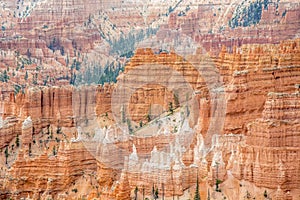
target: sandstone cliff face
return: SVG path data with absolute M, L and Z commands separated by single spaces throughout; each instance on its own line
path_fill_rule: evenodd
M 261 116 L 266 97 L 269 92 L 294 92 L 294 87 L 299 81 L 299 40 L 283 42 L 279 45 L 246 45 L 241 48 L 243 53 L 236 52 L 231 54 L 225 53 L 220 53 L 220 58 L 216 64 L 219 68 L 225 83 L 226 87 L 227 103 L 227 107 L 224 132 L 229 133 L 242 133 L 245 129 L 247 123 Z
M 11 188 L 20 193 L 14 197 L 24 197 L 30 189 L 30 196 L 38 197 L 50 193 L 54 198 L 75 188 L 70 187 L 73 183 L 78 184 L 82 171 L 95 171 L 94 189 L 89 190 L 96 196 L 99 191 L 105 199 L 126 199 L 136 187 L 143 188 L 145 195 L 150 196 L 153 184 L 161 191 L 164 184 L 165 197 L 181 196 L 196 183 L 196 172 L 201 178 L 202 184 L 214 185 L 216 179 L 227 180 L 229 171 L 238 180 L 248 181 L 258 187 L 273 190 L 280 188 L 278 195 L 288 196 L 287 191 L 294 192 L 299 186 L 299 162 L 298 139 L 299 97 L 298 93 L 292 94 L 299 79 L 300 41 L 296 39 L 292 41 L 285 41 L 277 45 L 245 45 L 229 54 L 224 47 L 218 57 L 212 57 L 211 61 L 206 61 L 201 54 L 188 57 L 188 62 L 173 52 L 156 54 L 149 49 L 139 49 L 119 77 L 117 85 L 89 86 L 74 88 L 69 86 L 61 87 L 37 87 L 28 89 L 15 95 L 12 90 L 2 89 L 1 113 L 2 117 L 0 132 L 3 137 L 1 144 L 2 148 L 10 144 L 17 135 L 21 135 L 22 148 L 7 174 L 12 180 L 5 178 L 1 184 L 4 192 L 2 196 L 10 195 Z M 121 110 L 113 107 L 113 95 L 121 84 L 137 89 L 130 95 L 116 98 L 128 97 L 129 102 L 127 115 L 134 121 L 146 123 L 145 117 L 153 104 L 159 104 L 163 109 L 158 111 L 158 116 L 164 110 L 168 113 L 168 104 L 172 102 L 175 109 L 177 102 L 182 107 L 175 110 L 174 116 L 162 115 L 163 120 L 157 124 L 154 122 L 147 124 L 145 128 L 135 128 L 135 135 L 130 136 L 128 131 L 124 133 L 119 128 L 107 127 L 100 130 L 101 134 L 93 137 L 97 143 L 87 144 L 85 137 L 90 134 L 89 122 L 98 117 L 110 117 L 112 112 L 119 114 Z M 213 80 L 216 85 L 223 83 L 226 93 L 227 106 L 223 135 L 211 138 L 211 150 L 205 149 L 204 139 L 209 126 L 214 107 L 209 90 L 211 86 L 206 83 L 219 70 L 222 78 Z M 195 92 L 198 109 L 192 111 L 199 114 L 199 121 L 184 121 L 185 130 L 175 126 L 181 119 L 180 114 L 186 111 L 180 103 L 186 101 L 185 95 L 176 99 L 171 89 L 181 86 L 179 81 L 186 81 Z M 29 155 L 31 143 L 41 132 L 57 131 L 58 127 L 65 128 L 64 134 L 68 136 L 63 140 L 58 148 L 53 141 L 48 144 L 49 149 L 37 154 Z M 149 69 L 163 69 L 173 74 L 177 79 L 168 85 L 144 84 L 149 74 Z M 191 65 L 200 61 L 204 64 L 200 72 Z M 194 130 L 196 134 L 189 136 L 191 129 L 197 122 L 200 128 Z M 22 123 L 30 117 L 32 125 L 22 127 Z M 52 157 L 50 152 L 53 147 L 58 149 L 57 155 Z M 83 126 L 83 131 L 69 131 L 77 126 Z M 181 132 L 190 137 L 190 140 L 180 136 Z M 201 197 L 205 198 L 206 192 L 202 191 Z M 158 76 L 163 72 L 153 72 Z M 70 136 L 75 138 L 70 144 Z M 79 140 L 83 142 L 84 146 L 78 144 Z M 32 171 L 37 176 L 29 176 Z M 40 174 L 48 174 L 44 179 Z M 181 141 L 186 141 L 185 145 L 181 145 Z M 227 197 L 233 194 L 226 193 Z M 123 124 L 126 131 L 127 126 Z
M 46 195 L 50 195 L 50 197 L 57 199 L 58 195 L 69 189 L 75 181 L 85 173 L 89 173 L 96 170 L 96 161 L 81 143 L 73 143 L 70 145 L 66 145 L 62 142 L 58 148 L 58 152 L 56 156 L 48 156 L 46 152 L 39 156 L 34 158 L 29 158 L 21 149 L 18 155 L 18 158 L 8 173 L 10 178 L 5 181 L 2 190 L 2 194 L 8 193 L 14 198 L 25 198 L 29 195 L 33 199 L 41 198 Z
M 54 125 L 58 127 L 73 127 L 87 120 L 94 119 L 96 116 L 96 107 L 102 107 L 107 108 L 111 105 L 109 101 L 103 102 L 99 100 L 99 96 L 103 95 L 106 96 L 108 92 L 103 92 L 99 89 L 97 94 L 95 87 L 82 87 L 75 89 L 71 86 L 67 86 L 65 87 L 36 87 L 26 90 L 24 94 L 21 92 L 15 95 L 13 91 L 9 91 L 3 90 L 2 93 L 1 110 L 2 124 L 0 133 L 3 134 L 3 139 L 0 143 L 2 147 L 19 134 L 21 134 L 21 128 L 20 124 L 28 117 L 30 116 L 33 124 L 33 134 L 38 134 L 42 129 L 51 125 Z M 101 115 L 109 110 L 103 109 L 105 110 L 97 110 L 97 115 Z M 98 101 L 96 98 L 98 95 Z
M 111 111 L 111 96 L 113 92 L 114 88 L 114 86 L 112 85 L 106 84 L 102 86 L 101 85 L 96 88 L 96 114 L 99 115 L 112 112 Z
M 248 129 L 246 141 L 246 146 L 242 147 L 242 153 L 243 157 L 239 162 L 241 170 L 235 172 L 241 179 L 245 179 L 255 183 L 257 186 L 277 189 L 278 186 L 285 191 L 295 188 L 299 188 L 299 168 L 300 164 L 299 157 L 299 114 L 299 93 L 285 94 L 287 93 L 269 93 L 262 116 L 262 118 L 258 119 L 253 122 L 248 124 Z
M 299 102 L 300 50 L 299 30 L 300 10 L 298 0 L 283 0 L 271 3 L 267 9 L 263 9 L 259 24 L 243 27 L 228 28 L 228 22 L 234 15 L 234 10 L 239 4 L 231 0 L 216 2 L 212 5 L 210 1 L 144 1 L 51 0 L 20 1 L 2 0 L 0 4 L 1 31 L 0 36 L 0 66 L 1 76 L 6 71 L 10 78 L 6 83 L 0 83 L 0 139 L 1 158 L 0 198 L 65 199 L 87 198 L 92 199 L 128 199 L 134 196 L 134 188 L 139 187 L 138 200 L 143 196 L 152 197 L 152 187 L 158 188 L 159 194 L 169 198 L 193 199 L 197 173 L 200 180 L 200 199 L 206 199 L 210 190 L 212 199 L 245 199 L 251 189 L 251 197 L 261 200 L 264 189 L 275 199 L 299 199 L 299 142 Z M 117 84 L 106 84 L 102 86 L 83 86 L 79 88 L 68 86 L 75 75 L 86 72 L 86 68 L 115 59 L 110 55 L 111 43 L 130 32 L 147 28 L 161 27 L 156 36 L 160 44 L 166 44 L 173 40 L 188 48 L 195 43 L 202 48 L 186 57 L 177 55 L 172 49 L 167 53 L 157 49 L 137 49 L 124 71 L 118 78 Z M 216 105 L 215 90 L 222 88 L 227 111 L 221 120 L 214 124 L 221 108 Z M 129 121 L 115 127 L 110 125 L 122 120 L 122 111 Z M 215 192 L 216 179 L 224 181 L 220 186 L 223 192 Z M 179 40 L 175 29 L 182 33 L 186 41 Z M 190 114 L 189 120 L 182 120 L 188 109 Z M 33 85 L 47 85 L 47 87 L 28 87 Z M 114 95 L 118 88 L 125 91 Z M 128 130 L 130 121 L 133 131 Z M 244 1 L 242 7 L 250 3 Z M 195 68 L 201 62 L 201 68 Z M 4 163 L 8 155 L 8 164 Z M 213 137 L 210 133 L 219 134 Z
M 128 111 L 133 120 L 137 122 L 142 121 L 147 121 L 148 114 L 153 119 L 169 109 L 170 104 L 171 102 L 174 108 L 181 106 L 192 98 L 192 90 L 197 88 L 199 79 L 200 78 L 199 73 L 192 65 L 173 52 L 156 54 L 150 49 L 138 49 L 135 55 L 127 65 L 126 65 L 124 73 L 119 77 L 118 81 L 126 91 L 130 91 L 134 90 L 131 96 L 128 94 L 119 92 L 121 96 L 115 98 L 125 99 L 130 96 L 128 108 Z
M 224 129 L 224 134 L 243 134 L 248 133 L 246 138 L 235 137 L 220 139 L 219 143 L 220 147 L 216 149 L 206 157 L 206 161 L 198 161 L 197 165 L 201 168 L 202 175 L 209 177 L 210 183 L 214 185 L 216 177 L 222 179 L 226 179 L 227 170 L 232 171 L 235 177 L 249 181 L 260 187 L 264 187 L 272 189 L 276 189 L 278 186 L 286 191 L 295 189 L 298 187 L 296 179 L 290 183 L 287 182 L 291 176 L 298 177 L 297 170 L 298 162 L 297 137 L 297 122 L 293 122 L 297 119 L 297 111 L 291 115 L 292 111 L 280 112 L 273 111 L 275 105 L 280 105 L 280 110 L 285 108 L 285 104 L 294 109 L 298 109 L 298 100 L 297 95 L 282 95 L 293 99 L 288 103 L 274 103 L 273 98 L 267 97 L 268 92 L 294 92 L 299 78 L 299 40 L 285 41 L 277 45 L 244 45 L 239 49 L 235 49 L 233 53 L 228 53 L 224 50 L 221 52 L 219 57 L 214 59 L 215 63 L 223 78 L 223 82 L 225 86 L 227 102 L 227 108 Z M 138 51 L 134 58 L 125 70 L 125 75 L 139 65 L 142 61 L 155 63 L 156 59 L 150 52 L 146 58 L 142 59 L 146 51 Z M 201 101 L 200 106 L 200 116 L 206 116 L 205 112 L 210 113 L 210 105 L 209 96 L 200 97 Z M 269 116 L 277 116 L 281 119 L 289 120 L 293 121 L 291 125 L 287 122 L 270 122 L 273 118 Z M 140 175 L 138 172 L 131 180 L 139 180 L 141 176 L 144 179 L 151 174 Z M 199 89 L 204 88 L 204 81 L 200 82 L 198 77 L 198 81 L 196 85 Z M 189 177 L 185 172 L 185 168 L 180 170 L 180 177 Z M 147 181 L 130 182 L 130 184 L 139 185 Z M 186 183 L 181 181 L 182 188 L 177 190 L 182 192 Z M 192 57 L 188 60 L 197 61 L 197 57 Z M 252 122 L 262 116 L 262 120 L 257 121 L 253 124 Z M 204 97 L 208 98 L 207 103 L 203 102 Z M 207 116 L 208 120 L 202 120 L 209 123 L 209 113 Z M 188 183 L 195 183 L 194 180 L 189 180 Z M 169 191 L 167 195 L 171 195 L 173 191 Z M 134 175 L 129 172 L 128 176 L 130 177 Z M 192 73 L 192 76 L 197 76 L 197 73 Z M 168 181 L 168 175 L 163 177 Z M 296 131 L 293 133 L 287 133 L 292 130 Z M 135 78 L 129 80 L 137 80 L 137 74 Z M 216 168 L 216 163 L 218 163 L 218 171 Z M 205 134 L 205 128 L 201 131 Z M 243 141 L 247 143 L 245 147 Z M 238 141 L 238 145 L 233 144 Z M 289 157 L 293 157 L 289 162 Z M 187 171 L 191 174 L 191 169 Z M 169 174 L 165 170 L 164 174 Z M 120 80 L 124 80 L 121 76 Z M 138 95 L 135 99 L 139 99 Z M 236 153 L 233 153 L 233 148 Z
M 14 93 L 8 89 L 9 90 L 5 89 L 1 92 L 1 115 L 0 122 L 1 120 L 0 127 L 1 132 L 0 130 L 1 137 L 0 146 L 3 147 L 9 143 L 12 139 L 16 137 L 17 134 L 21 134 L 21 124 L 18 120 L 16 116 L 14 114 L 16 107 L 15 108 L 14 97 Z

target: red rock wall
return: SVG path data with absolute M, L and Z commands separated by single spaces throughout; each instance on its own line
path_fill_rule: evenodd
M 96 159 L 86 150 L 82 143 L 73 143 L 67 147 L 63 147 L 64 144 L 60 145 L 57 156 L 48 156 L 47 153 L 33 159 L 24 157 L 24 153 L 19 152 L 18 158 L 10 170 L 10 173 L 13 178 L 11 180 L 7 180 L 6 186 L 3 191 L 11 193 L 18 192 L 13 196 L 16 198 L 26 198 L 28 194 L 36 198 L 40 198 L 43 193 L 45 192 L 51 195 L 55 198 L 57 198 L 57 194 L 69 188 L 75 181 L 78 178 L 85 172 L 90 171 L 96 171 Z
M 262 116 L 263 117 L 248 124 L 248 129 L 246 141 L 246 146 L 242 148 L 243 159 L 239 160 L 240 167 L 241 171 L 235 171 L 236 175 L 242 179 L 248 180 L 260 187 L 264 187 L 276 189 L 279 185 L 282 190 L 289 190 L 299 188 L 300 157 L 299 143 L 300 129 L 299 122 L 300 104 L 299 106 L 300 98 L 299 93 L 285 94 L 287 93 L 269 93 Z
M 242 49 L 243 53 L 232 53 L 221 54 L 219 59 L 216 64 L 220 70 L 226 87 L 227 107 L 224 133 L 243 133 L 246 128 L 246 124 L 261 116 L 266 97 L 269 92 L 292 92 L 295 90 L 295 86 L 299 81 L 299 65 L 300 55 L 299 51 L 300 45 L 299 40 L 282 42 L 280 45 L 255 45 L 243 46 Z

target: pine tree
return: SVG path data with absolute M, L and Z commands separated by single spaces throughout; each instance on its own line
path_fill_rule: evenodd
M 28 78 L 28 72 L 26 71 L 24 79 L 27 80 Z
M 28 48 L 26 54 L 29 60 L 31 60 L 31 53 L 29 49 Z
M 29 148 L 28 155 L 31 156 L 32 151 L 31 147 L 31 143 L 29 143 Z
M 208 191 L 207 200 L 210 200 L 210 190 L 208 188 Z
M 6 146 L 5 153 L 6 162 L 4 163 L 8 164 L 7 160 L 9 155 L 8 150 L 8 146 Z
M 155 193 L 155 199 L 158 199 L 159 198 L 158 194 L 159 194 L 158 188 L 156 188 Z
M 54 145 L 53 148 L 53 155 L 56 155 L 56 149 Z
M 19 147 L 19 135 L 17 135 L 16 138 L 16 142 L 15 142 L 17 147 Z
M 173 103 L 171 102 L 169 102 L 169 111 L 172 115 L 174 110 L 173 107 Z
M 137 185 L 134 191 L 135 197 L 134 199 L 137 200 L 137 198 L 138 194 L 137 196 L 138 190 L 138 188 Z
M 154 191 L 155 193 L 154 185 L 154 183 L 152 189 L 152 194 L 154 198 Z
M 155 189 L 154 187 L 154 183 L 152 189 L 152 193 L 154 200 L 155 200 L 159 198 L 158 196 L 159 192 L 158 193 L 158 188 Z
M 154 200 L 155 200 L 159 198 L 158 193 L 159 195 L 158 188 L 155 189 L 154 185 L 154 183 L 152 189 L 152 193 Z
M 200 199 L 199 188 L 199 184 L 198 175 L 197 177 L 196 189 L 195 193 L 194 200 L 200 200 L 201 198 Z
M 6 70 L 5 69 L 2 75 L 1 73 L 1 77 L 0 77 L 2 82 L 7 82 L 9 79 L 9 77 Z
M 264 192 L 264 197 L 267 198 L 268 196 L 266 189 Z
M 130 119 L 127 119 L 127 124 L 130 135 L 131 134 L 133 133 L 133 130 Z

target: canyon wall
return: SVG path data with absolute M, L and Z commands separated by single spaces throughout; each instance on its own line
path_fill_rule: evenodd
M 96 170 L 97 165 L 95 159 L 84 147 L 81 143 L 64 144 L 62 141 L 59 146 L 57 156 L 49 156 L 46 152 L 41 155 L 34 158 L 30 157 L 21 150 L 19 152 L 18 157 L 11 169 L 7 172 L 10 178 L 4 181 L 1 194 L 2 198 L 6 198 L 8 194 L 14 198 L 18 198 L 30 196 L 35 199 L 42 198 L 46 198 L 45 193 L 49 197 L 57 199 L 61 193 L 62 194 L 75 184 L 76 180 L 84 174 L 91 173 Z
M 299 78 L 300 40 L 284 41 L 277 45 L 244 45 L 230 53 L 224 47 L 218 57 L 211 56 L 211 61 L 203 64 L 204 74 L 195 69 L 193 64 L 204 58 L 202 54 L 188 57 L 188 62 L 173 52 L 156 54 L 149 49 L 139 49 L 118 78 L 118 84 L 106 84 L 102 86 L 84 86 L 76 88 L 70 86 L 58 87 L 35 87 L 16 94 L 11 90 L 3 89 L 1 93 L 1 134 L 6 137 L 1 142 L 2 147 L 10 145 L 17 135 L 24 135 L 21 139 L 23 145 L 8 175 L 24 177 L 29 171 L 40 169 L 36 166 L 51 164 L 55 170 L 48 175 L 57 187 L 47 182 L 41 191 L 32 192 L 30 195 L 44 194 L 51 190 L 53 195 L 68 190 L 67 186 L 79 176 L 75 166 L 71 168 L 72 162 L 82 161 L 78 168 L 97 171 L 97 183 L 100 187 L 99 191 L 108 198 L 125 199 L 136 186 L 145 188 L 145 194 L 150 196 L 152 184 L 161 189 L 164 184 L 166 196 L 183 195 L 185 190 L 197 183 L 194 175 L 197 171 L 200 177 L 205 178 L 212 186 L 217 178 L 226 180 L 227 169 L 239 180 L 246 180 L 260 187 L 275 189 L 279 186 L 284 192 L 298 188 L 298 161 L 299 153 L 297 147 L 298 143 L 298 93 L 292 94 L 297 86 Z M 168 104 L 172 102 L 177 107 L 175 95 L 162 85 L 156 84 L 144 84 L 148 74 L 155 73 L 149 69 L 163 69 L 180 78 L 168 85 L 171 89 L 180 86 L 180 81 L 186 81 L 196 93 L 197 106 L 200 119 L 196 122 L 200 127 L 185 148 L 185 152 L 171 135 L 179 131 L 170 123 L 158 128 L 149 128 L 154 125 L 145 119 L 152 104 L 160 104 L 164 110 L 161 114 L 168 111 Z M 100 117 L 110 118 L 113 111 L 112 102 L 114 91 L 122 84 L 136 88 L 135 92 L 128 97 L 129 116 L 138 123 L 141 119 L 148 129 L 142 127 L 134 134 L 141 137 L 116 135 L 111 127 L 107 127 L 108 132 L 99 138 L 105 138 L 106 143 L 92 145 L 92 150 L 86 145 L 77 148 L 77 142 L 81 141 L 85 144 L 84 135 L 88 135 L 89 128 L 84 128 L 82 132 L 67 131 Z M 217 141 L 210 144 L 213 148 L 207 155 L 203 154 L 203 139 L 198 138 L 200 132 L 205 138 L 211 118 L 212 110 L 209 88 L 206 82 L 217 70 L 221 75 L 221 79 L 216 79 L 217 83 L 222 83 L 226 92 L 227 107 L 223 135 Z M 33 157 L 32 161 L 28 157 L 31 139 L 44 132 L 50 132 L 49 127 L 53 131 L 63 128 L 68 136 L 57 146 L 50 142 L 47 151 Z M 38 188 L 33 183 L 46 183 L 44 179 L 39 181 L 30 176 L 31 184 L 16 182 L 3 182 L 3 187 L 8 188 L 12 187 L 24 192 L 21 196 L 30 188 Z M 33 125 L 22 132 L 21 123 L 29 117 Z M 71 137 L 75 138 L 69 150 L 63 150 L 63 146 L 67 145 Z M 49 157 L 49 150 L 58 148 L 57 156 Z M 180 103 L 186 101 L 185 94 L 177 100 Z M 172 122 L 178 118 L 167 115 L 165 121 L 170 117 Z M 156 132 L 156 136 L 150 136 L 148 130 Z M 173 150 L 167 144 L 175 141 Z M 185 123 L 189 126 L 193 127 L 195 123 Z M 213 63 L 214 69 L 210 68 L 209 62 Z M 62 175 L 56 177 L 57 169 Z M 117 99 L 126 97 L 117 95 Z M 121 114 L 119 108 L 116 114 Z M 246 135 L 245 139 L 239 135 Z M 68 161 L 56 162 L 64 159 Z M 68 172 L 72 178 L 68 179 Z M 218 162 L 218 170 L 215 169 Z
M 256 120 L 247 125 L 248 131 L 246 135 L 246 145 L 242 147 L 240 160 L 238 161 L 239 165 L 236 169 L 240 170 L 235 171 L 236 175 L 242 179 L 248 180 L 255 183 L 258 187 L 266 187 L 276 189 L 278 186 L 285 191 L 295 188 L 299 188 L 299 168 L 300 164 L 299 157 L 299 121 L 299 92 L 290 94 L 284 93 L 269 93 L 263 110 L 262 118 Z
M 227 106 L 224 133 L 241 133 L 245 132 L 247 123 L 261 116 L 266 97 L 269 92 L 294 92 L 295 86 L 299 81 L 299 40 L 295 40 L 293 41 L 285 41 L 278 45 L 244 45 L 241 49 L 243 53 L 236 52 L 234 53 L 222 53 L 221 51 L 220 58 L 216 64 L 219 68 L 226 86 Z

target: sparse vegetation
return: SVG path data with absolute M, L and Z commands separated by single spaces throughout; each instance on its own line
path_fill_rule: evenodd
M 158 197 L 159 193 L 158 188 L 155 189 L 153 184 L 152 191 L 152 195 L 154 199 L 155 200 L 159 198 L 159 195 Z
M 4 154 L 5 152 L 5 159 L 6 157 L 5 162 L 7 165 L 8 163 L 8 158 L 9 154 L 8 150 L 8 146 L 6 146 L 5 150 Z
M 0 73 L 0 81 L 3 82 L 8 82 L 8 81 L 10 78 L 8 75 L 6 70 L 4 70 L 3 73 Z
M 19 147 L 20 143 L 19 139 L 19 135 L 16 136 L 16 141 L 15 142 L 17 147 Z
M 49 50 L 50 48 L 54 53 L 56 50 L 60 50 L 62 56 L 63 54 L 64 56 L 64 47 L 61 45 L 60 40 L 59 38 L 53 37 L 52 41 L 51 39 L 48 46 Z
M 79 189 L 75 188 L 71 190 L 73 191 L 71 192 L 77 193 L 79 191 L 77 190 Z
M 80 70 L 81 64 L 81 62 L 80 62 L 75 59 L 74 58 L 72 65 L 71 66 L 71 70 L 76 69 L 77 71 Z
M 28 80 L 28 74 L 27 70 L 26 70 L 24 78 L 26 80 Z
M 138 196 L 137 194 L 138 192 L 138 188 L 137 185 L 134 191 L 135 196 L 134 199 L 137 200 Z
M 57 152 L 56 153 L 56 149 L 54 145 L 52 151 L 54 156 L 55 156 Z
M 15 84 L 14 87 L 14 93 L 15 95 L 18 94 L 22 87 L 19 85 Z
M 31 60 L 31 54 L 30 49 L 27 49 L 26 54 L 29 60 Z
M 172 102 L 169 102 L 169 110 L 170 114 L 173 114 L 174 111 L 173 104 Z
M 62 132 L 61 131 L 61 127 L 57 127 L 57 131 L 56 132 L 57 134 L 61 134 Z
M 133 133 L 133 130 L 130 119 L 127 119 L 127 124 L 130 135 L 131 134 Z
M 32 152 L 31 146 L 31 142 L 29 145 L 29 150 L 28 153 L 30 157 Z
M 208 200 L 210 200 L 210 190 L 208 188 L 207 199 Z
M 102 85 L 105 83 L 115 83 L 120 72 L 124 71 L 124 67 L 119 63 L 117 62 L 113 62 L 111 63 L 107 63 L 104 67 L 100 65 L 96 64 L 96 65 L 87 66 L 84 71 L 85 72 L 75 74 L 74 72 L 71 76 L 71 84 L 79 85 L 80 84 L 87 84 L 89 85 L 93 83 Z M 71 67 L 72 68 L 74 68 L 73 63 Z
M 132 30 L 127 34 L 129 35 L 124 35 L 123 32 L 119 38 L 119 39 L 113 41 L 109 41 L 110 45 L 111 43 L 111 48 L 110 52 L 113 54 L 116 54 L 122 56 L 120 57 L 124 57 L 129 58 L 133 56 L 133 53 L 137 44 L 138 43 L 142 41 L 152 35 L 155 35 L 158 30 L 157 28 L 153 28 L 149 27 L 145 32 L 143 29 L 139 30 Z
M 216 190 L 217 192 L 221 192 L 220 187 L 219 189 L 219 184 L 223 183 L 222 182 L 221 180 L 217 179 L 216 180 Z
M 244 198 L 249 199 L 251 199 L 251 195 L 247 189 L 246 194 Z
M 36 72 L 33 77 L 32 84 L 37 85 L 38 78 L 38 74 Z
M 264 197 L 267 198 L 268 196 L 266 189 L 264 192 Z
M 257 0 L 255 1 L 250 3 L 248 6 L 243 7 L 242 8 L 243 4 L 238 5 L 236 9 L 232 19 L 229 22 L 229 27 L 233 28 L 238 27 L 240 26 L 245 27 L 258 24 L 260 22 L 262 13 L 262 9 L 264 8 L 265 10 L 268 9 L 268 5 L 272 2 L 270 2 L 267 0 Z
M 200 200 L 201 198 L 200 199 L 199 187 L 199 183 L 198 176 L 197 174 L 196 188 L 194 199 L 195 200 Z

